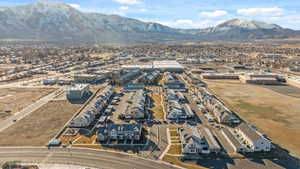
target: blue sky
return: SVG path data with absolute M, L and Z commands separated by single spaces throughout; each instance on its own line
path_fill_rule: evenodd
M 284 27 L 300 30 L 300 0 L 53 0 L 56 1 L 62 1 L 75 7 L 79 10 L 86 12 L 95 12 L 109 14 L 116 14 L 141 20 L 161 23 L 170 26 L 180 28 L 204 28 L 215 25 L 233 18 L 242 18 L 263 21 L 269 23 L 273 23 L 278 24 Z M 0 0 L 0 6 L 14 6 L 33 2 L 36 0 Z

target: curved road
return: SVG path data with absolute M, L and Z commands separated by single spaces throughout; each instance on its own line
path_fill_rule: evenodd
M 0 148 L 0 162 L 17 160 L 18 161 L 24 161 L 42 163 L 74 164 L 77 165 L 106 169 L 120 169 L 118 168 L 127 169 L 137 169 L 141 168 L 146 169 L 174 169 L 179 167 L 169 165 L 165 163 L 141 158 L 123 153 L 110 152 L 106 151 L 86 149 L 76 148 L 53 148 L 49 149 L 40 147 L 41 148 Z

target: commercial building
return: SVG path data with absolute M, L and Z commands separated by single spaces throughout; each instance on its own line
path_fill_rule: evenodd
M 176 61 L 174 60 L 167 60 L 163 61 L 152 61 L 154 62 L 150 64 L 136 65 L 126 65 L 122 66 L 123 69 L 130 70 L 138 69 L 146 71 L 152 71 L 156 70 L 166 72 L 173 72 L 180 73 L 184 72 L 184 67 Z
M 203 73 L 205 74 L 201 74 L 201 78 L 204 79 L 222 79 L 235 80 L 239 80 L 239 74 L 225 73 Z
M 280 84 L 280 81 L 278 80 L 279 76 L 276 74 L 266 73 L 262 72 L 260 73 L 252 73 L 241 75 L 239 77 L 241 82 L 244 83 L 254 84 L 269 85 L 276 85 Z
M 89 85 L 87 84 L 75 84 L 77 85 L 70 86 L 66 91 L 66 97 L 71 100 L 74 100 L 81 99 L 86 96 L 90 94 Z
M 154 61 L 153 64 L 154 69 L 160 70 L 162 71 L 173 72 L 180 73 L 184 72 L 184 67 L 176 61 L 172 60 L 167 60 L 163 61 Z
M 256 53 L 258 54 L 254 54 L 253 56 L 258 59 L 267 59 L 278 60 L 283 58 L 284 57 L 280 54 L 270 54 L 260 53 Z
M 98 130 L 97 135 L 97 141 L 101 142 L 109 140 L 140 140 L 142 135 L 142 125 L 140 124 L 108 124 L 104 127 L 100 127 Z

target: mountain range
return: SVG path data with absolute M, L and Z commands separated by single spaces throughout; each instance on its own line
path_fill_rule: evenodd
M 25 5 L 13 7 L 0 7 L 0 39 L 36 40 L 57 43 L 66 43 L 81 44 L 85 43 L 96 44 L 126 44 L 149 43 L 164 43 L 187 42 L 210 41 L 246 41 L 258 39 L 263 39 L 286 38 L 299 36 L 300 32 L 295 30 L 283 28 L 278 25 L 243 19 L 233 19 L 220 24 L 214 27 L 210 27 L 205 29 L 177 29 L 151 22 L 144 22 L 134 19 L 113 15 L 107 15 L 96 13 L 84 13 L 62 2 L 49 2 L 44 0 Z

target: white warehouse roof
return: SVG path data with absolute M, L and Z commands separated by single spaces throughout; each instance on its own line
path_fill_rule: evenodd
M 168 60 L 164 61 L 154 61 L 153 64 L 154 68 L 163 69 L 171 68 L 176 69 L 184 69 L 184 67 L 176 61 Z

